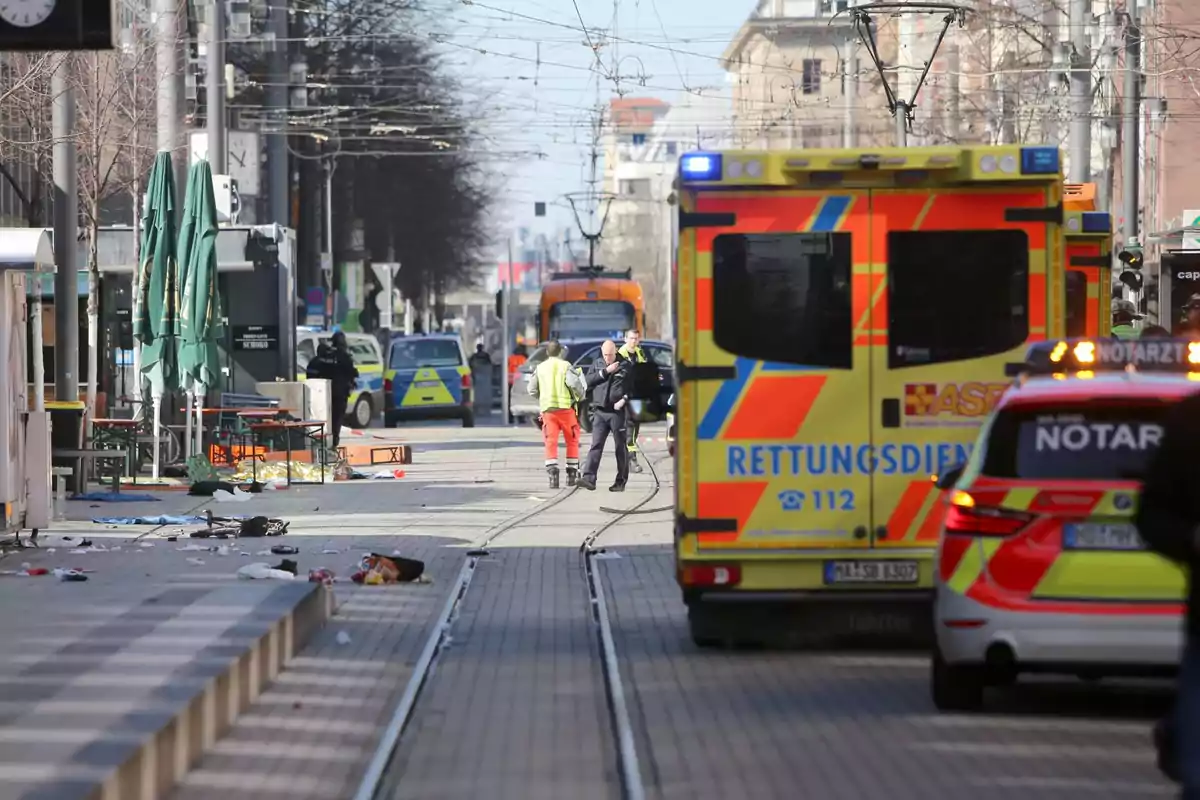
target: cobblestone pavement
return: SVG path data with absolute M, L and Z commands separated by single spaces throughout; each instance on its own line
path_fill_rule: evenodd
M 673 579 L 673 564 L 669 547 L 620 550 L 621 558 L 600 561 L 627 688 L 631 694 L 644 781 L 650 798 L 807 798 L 858 800 L 946 797 L 979 800 L 1074 800 L 1078 798 L 1171 798 L 1172 790 L 1156 773 L 1149 736 L 1150 720 L 1167 700 L 1160 687 L 1088 686 L 1076 681 L 1025 685 L 994 695 L 989 713 L 976 716 L 938 714 L 927 697 L 928 657 L 904 654 L 706 651 L 695 647 L 688 636 L 685 612 Z
M 402 800 L 428 800 L 456 798 L 495 798 L 499 800 L 607 800 L 620 796 L 597 642 L 591 620 L 580 555 L 574 549 L 505 549 L 481 561 L 453 629 L 453 639 L 429 683 L 389 771 L 382 796 Z

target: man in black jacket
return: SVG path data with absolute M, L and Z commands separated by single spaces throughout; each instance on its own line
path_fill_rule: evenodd
M 607 438 L 612 434 L 616 448 L 617 472 L 616 480 L 609 490 L 613 492 L 623 492 L 629 475 L 628 448 L 625 408 L 628 402 L 627 382 L 629 362 L 619 359 L 615 343 L 610 340 L 602 343 L 602 357 L 592 364 L 586 379 L 593 418 L 592 441 L 583 472 L 578 485 L 589 490 L 595 490 L 597 473 Z
M 349 350 L 344 332 L 336 331 L 331 338 L 332 347 L 323 343 L 319 346 L 316 356 L 310 361 L 306 371 L 306 377 L 329 380 L 332 406 L 331 417 L 333 436 L 333 448 L 338 448 L 340 441 L 340 430 L 346 414 L 349 396 L 358 377 L 358 373 Z
M 1181 780 L 1183 800 L 1200 800 L 1200 609 L 1197 604 L 1200 587 L 1194 579 L 1200 564 L 1200 474 L 1195 469 L 1196 452 L 1200 452 L 1200 396 L 1199 392 L 1179 402 L 1168 415 L 1160 441 L 1161 445 L 1148 464 L 1136 518 L 1139 533 L 1150 549 L 1188 569 L 1189 575 L 1186 640 L 1178 681 L 1178 692 L 1172 728 L 1175 750 L 1171 755 Z

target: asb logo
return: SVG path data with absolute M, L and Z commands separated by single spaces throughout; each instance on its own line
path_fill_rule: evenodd
M 1004 383 L 969 382 L 960 384 L 951 383 L 943 384 L 905 384 L 905 415 L 909 417 L 925 417 L 948 416 L 973 417 L 983 416 L 991 411 L 999 398 L 1011 384 Z

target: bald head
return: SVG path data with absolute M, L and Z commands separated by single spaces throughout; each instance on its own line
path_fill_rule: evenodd
M 617 348 L 615 344 L 612 340 L 607 340 L 603 342 L 601 349 L 602 355 L 606 363 L 610 364 L 615 360 L 617 353 Z

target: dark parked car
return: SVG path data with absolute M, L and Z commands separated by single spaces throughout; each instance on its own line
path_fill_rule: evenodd
M 649 361 L 658 367 L 660 390 L 657 402 L 635 403 L 635 413 L 641 422 L 659 421 L 666 418 L 668 400 L 674 391 L 673 376 L 673 351 L 670 345 L 661 341 L 643 340 L 641 346 Z M 510 409 L 515 418 L 527 417 L 535 421 L 538 411 L 537 402 L 526 394 L 524 378 L 546 358 L 544 343 L 531 353 L 527 361 L 521 368 L 521 375 L 512 390 Z M 600 351 L 603 340 L 593 339 L 565 339 L 560 341 L 567 349 L 566 358 L 572 365 L 586 370 L 594 360 L 600 357 Z M 593 423 L 586 399 L 581 404 L 579 411 L 581 427 L 590 432 Z

